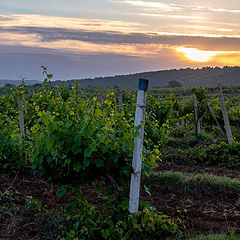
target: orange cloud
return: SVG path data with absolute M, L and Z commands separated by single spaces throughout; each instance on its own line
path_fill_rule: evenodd
M 218 55 L 216 54 L 224 53 L 221 51 L 205 51 L 194 48 L 179 47 L 178 46 L 177 51 L 184 53 L 185 57 L 192 61 L 197 62 L 206 62 L 210 61 L 212 57 Z
M 240 51 L 235 51 L 237 52 L 225 52 L 217 55 L 213 57 L 212 61 L 219 65 L 223 65 L 236 66 L 240 66 Z
M 193 48 L 179 47 L 175 49 L 178 53 L 182 54 L 182 57 L 186 60 L 197 63 L 203 63 L 212 65 L 227 66 L 225 65 L 234 66 L 240 65 L 240 51 L 204 51 L 197 49 Z
M 1 26 L 0 29 L 0 44 L 5 45 L 21 45 L 21 46 L 42 48 L 81 54 L 116 54 L 128 56 L 134 56 L 146 58 L 158 58 L 158 56 L 162 56 L 193 64 L 208 63 L 212 63 L 228 65 L 235 65 L 239 64 L 240 40 L 240 36 L 230 37 L 232 36 L 221 34 L 207 34 L 190 33 L 186 34 L 173 32 L 157 32 L 138 31 L 145 24 L 132 23 L 121 21 L 111 21 L 91 19 L 73 18 L 54 17 L 35 15 L 14 15 L 8 16 L 0 15 Z M 195 29 L 204 29 L 204 27 L 197 25 Z M 229 32 L 228 29 L 218 29 L 224 32 Z M 168 50 L 165 56 L 166 50 Z
M 12 27 L 16 26 L 29 27 L 29 26 L 36 27 L 42 27 L 51 28 L 56 27 L 60 28 L 73 29 L 91 30 L 93 31 L 97 30 L 106 31 L 115 31 L 130 32 L 135 31 L 145 24 L 131 22 L 121 21 L 115 21 L 96 19 L 71 18 L 65 17 L 45 16 L 41 15 L 29 14 L 24 14 L 20 15 L 18 14 L 14 14 L 9 16 L 0 15 L 0 17 L 5 18 L 9 18 L 9 20 L 1 22 L 1 27 Z

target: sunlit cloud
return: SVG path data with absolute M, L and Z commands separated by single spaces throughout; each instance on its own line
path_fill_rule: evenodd
M 180 11 L 181 9 L 181 8 L 173 4 L 168 4 L 160 2 L 143 1 L 137 0 L 122 0 L 120 2 L 132 5 L 146 8 L 150 8 L 159 10 L 164 11 Z
M 235 51 L 237 52 L 224 52 L 220 54 L 214 56 L 212 59 L 213 62 L 216 62 L 216 66 L 217 64 L 220 65 L 224 65 L 235 66 L 240 65 L 240 51 Z
M 192 67 L 234 65 L 240 65 L 240 30 L 239 25 L 240 3 L 236 0 L 231 0 L 227 2 L 223 0 L 203 0 L 199 2 L 187 0 L 119 0 L 63 1 L 57 6 L 57 0 L 49 2 L 45 0 L 30 4 L 22 3 L 16 0 L 12 0 L 2 4 L 13 9 L 5 14 L 1 7 L 0 22 L 0 65 L 2 69 L 10 69 L 10 63 L 15 62 L 15 66 L 24 61 L 30 63 L 21 65 L 30 67 L 33 61 L 38 68 L 40 62 L 44 63 L 51 59 L 52 63 L 61 68 L 66 65 L 78 75 L 79 60 L 83 64 L 82 71 L 86 68 L 91 72 L 91 66 L 100 66 L 98 74 L 106 71 L 102 69 L 107 67 L 108 73 L 123 72 L 118 70 L 118 63 L 122 67 L 123 71 L 127 68 L 129 72 L 133 71 L 130 65 L 138 71 L 179 67 Z M 111 62 L 115 59 L 116 66 Z M 71 6 L 70 2 L 75 2 Z M 48 16 L 53 14 L 56 16 Z
M 54 49 L 59 49 L 57 50 L 65 51 L 77 54 L 118 54 L 128 56 L 138 56 L 145 57 L 156 56 L 160 53 L 162 48 L 166 46 L 162 45 L 152 44 L 144 45 L 140 44 L 128 45 L 110 44 L 112 45 L 106 44 L 96 44 L 87 42 L 72 40 L 58 40 L 60 41 L 47 42 L 26 41 L 22 43 L 23 46 L 43 48 Z
M 43 27 L 50 28 L 54 27 L 70 29 L 95 30 L 110 31 L 114 31 L 117 29 L 118 31 L 129 32 L 135 31 L 145 24 L 134 22 L 105 20 L 99 19 L 94 19 L 72 18 L 60 17 L 29 14 L 24 14 L 20 15 L 18 14 L 14 14 L 10 16 L 9 20 L 1 23 L 1 27 L 13 27 L 17 26 L 30 27 L 28 26 L 35 27 Z M 5 16 L 4 15 L 0 15 L 4 20 Z
M 237 14 L 235 13 L 240 14 L 240 9 L 223 9 L 213 8 L 209 8 L 209 10 L 216 12 L 231 13 Z
M 2 37 L 0 39 L 9 40 L 9 42 L 13 42 L 21 44 L 26 44 L 26 38 L 39 45 L 46 44 L 49 42 L 62 42 L 70 40 L 101 45 L 134 45 L 139 44 L 143 46 L 151 44 L 174 46 L 186 46 L 203 50 L 240 50 L 240 37 L 231 38 L 224 35 L 210 35 L 186 34 L 184 35 L 180 33 L 149 33 L 135 32 L 129 33 L 117 31 L 104 31 L 100 29 L 94 31 L 78 29 L 56 28 L 37 27 L 25 26 L 26 27 L 18 26 L 14 27 L 0 27 L 0 33 Z M 57 43 L 54 47 L 57 48 Z
M 234 9 L 208 7 L 211 5 L 206 2 L 202 2 L 202 6 L 198 4 L 198 6 L 190 1 L 184 1 L 181 3 L 177 1 L 168 1 L 168 3 L 161 1 L 149 1 L 139 0 L 135 1 L 131 0 L 113 0 L 111 1 L 127 4 L 130 6 L 137 6 L 138 8 L 135 15 L 146 19 L 142 19 L 142 22 L 149 22 L 152 31 L 153 31 L 152 27 L 154 26 L 156 31 L 161 32 L 166 32 L 166 30 L 170 33 L 175 32 L 177 28 L 181 34 L 203 34 L 216 35 L 222 32 L 222 36 L 227 33 L 232 36 L 240 35 L 239 24 L 239 15 L 240 9 Z M 155 19 L 159 19 L 159 21 L 153 20 Z M 215 6 L 222 6 L 220 4 Z M 233 30 L 228 30 L 230 28 Z M 211 4 L 212 6 L 215 4 Z
M 224 53 L 221 51 L 206 51 L 200 50 L 193 48 L 180 47 L 176 49 L 178 50 L 177 51 L 184 53 L 184 54 L 189 60 L 197 62 L 206 62 L 210 61 L 212 57 L 218 55 L 216 54 Z
M 196 63 L 206 63 L 213 66 L 215 65 L 222 66 L 226 65 L 231 66 L 235 66 L 239 65 L 240 61 L 240 51 L 203 51 L 195 48 L 179 47 L 175 49 L 178 53 L 183 54 L 184 58 Z
M 232 32 L 234 30 L 232 29 L 220 28 L 221 29 L 217 29 L 217 31 L 226 32 Z
M 39 42 L 39 37 L 38 35 L 33 33 L 31 34 L 21 34 L 15 33 L 7 32 L 3 34 L 1 34 L 0 40 L 0 44 L 3 45 L 23 45 L 30 42 Z
M 77 18 L 58 17 L 35 15 L 9 15 L 11 16 L 0 15 L 0 46 L 9 46 L 9 50 L 13 46 L 35 49 L 39 53 L 42 49 L 57 56 L 56 52 L 62 56 L 65 54 L 70 54 L 72 59 L 74 55 L 94 56 L 99 56 L 103 55 L 127 57 L 129 59 L 142 59 L 154 61 L 160 64 L 166 60 L 170 63 L 163 66 L 168 66 L 173 63 L 177 66 L 187 66 L 188 63 L 192 66 L 205 66 L 202 64 L 219 65 L 235 65 L 239 64 L 240 42 L 240 35 L 236 34 L 231 25 L 222 26 L 204 25 L 204 17 L 173 14 L 169 13 L 155 13 L 156 17 L 168 18 L 181 23 L 175 25 L 171 28 L 166 25 L 166 31 L 147 30 L 147 24 L 138 22 Z M 189 24 L 196 19 L 203 22 L 196 24 Z M 184 26 L 177 28 L 182 24 L 182 20 L 187 21 Z M 144 13 L 140 13 L 135 15 L 145 17 Z M 8 18 L 8 20 L 1 20 Z
M 154 13 L 156 14 L 152 13 L 141 13 L 137 15 L 142 16 L 157 17 L 163 17 L 177 19 L 202 19 L 202 17 L 196 16 L 179 15 L 174 15 L 162 14 Z

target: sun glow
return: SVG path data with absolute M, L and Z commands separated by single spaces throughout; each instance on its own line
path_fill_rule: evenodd
M 205 62 L 210 61 L 212 57 L 218 54 L 223 53 L 222 51 L 209 51 L 199 50 L 195 48 L 192 48 L 181 47 L 177 48 L 177 51 L 185 54 L 185 57 L 191 60 L 191 61 L 200 62 Z

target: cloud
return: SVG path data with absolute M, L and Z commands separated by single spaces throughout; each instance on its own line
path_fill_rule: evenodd
M 80 54 L 76 53 L 64 52 L 52 49 L 35 47 L 15 46 L 8 47 L 0 45 L 0 63 L 1 79 L 19 79 L 24 76 L 28 79 L 35 79 L 42 80 L 43 76 L 40 67 L 42 64 L 48 67 L 49 72 L 54 73 L 54 80 L 60 79 L 65 80 L 70 79 L 103 76 L 108 76 L 122 74 L 127 74 L 136 72 L 151 71 L 156 70 L 178 68 L 212 66 L 222 66 L 227 65 L 223 57 L 229 57 L 224 54 L 217 56 L 207 63 L 202 63 L 190 62 L 181 54 L 172 49 L 166 48 L 162 48 L 158 55 L 146 55 L 141 57 L 135 56 L 127 56 L 120 54 L 106 53 Z M 233 60 L 239 61 L 240 54 L 232 54 Z M 229 65 L 236 65 L 236 62 L 233 62 Z M 228 63 L 230 63 L 228 58 Z
M 239 65 L 240 61 L 240 51 L 236 51 L 238 52 L 227 52 L 220 54 L 217 55 L 213 57 L 212 62 L 216 62 L 218 64 L 230 65 L 234 66 L 235 65 Z
M 180 11 L 182 8 L 174 4 L 168 4 L 160 2 L 147 1 L 133 0 L 121 0 L 120 2 L 136 6 L 140 7 L 149 8 L 157 10 L 169 12 L 170 11 Z
M 53 67 L 53 72 L 59 72 L 58 78 L 69 78 L 80 77 L 79 71 L 86 77 L 88 71 L 89 77 L 94 71 L 95 76 L 100 75 L 107 75 L 168 68 L 179 67 L 199 67 L 207 65 L 235 65 L 239 63 L 240 43 L 240 37 L 236 32 L 232 23 L 221 26 L 212 22 L 206 27 L 197 22 L 203 20 L 197 16 L 192 18 L 190 15 L 175 14 L 172 12 L 163 14 L 163 21 L 166 16 L 176 23 L 164 26 L 166 31 L 162 31 L 163 27 L 148 29 L 148 25 L 142 22 L 117 21 L 92 19 L 54 17 L 34 15 L 12 15 L 8 16 L 0 15 L 0 66 L 1 78 L 6 70 L 11 74 L 10 68 L 14 68 L 17 73 L 24 75 L 24 72 L 29 72 L 27 78 L 31 78 L 38 69 L 41 64 L 46 64 Z M 191 61 L 182 53 L 177 51 L 178 47 L 193 48 L 198 50 L 213 51 L 220 51 L 223 53 L 215 55 L 208 63 L 196 63 Z M 178 26 L 182 25 L 182 21 L 189 21 L 178 29 Z M 195 25 L 196 32 L 191 31 Z M 215 27 L 217 33 L 212 32 Z M 6 17 L 10 19 L 5 21 Z M 196 23 L 190 24 L 195 21 Z M 68 75 L 64 74 L 65 71 Z
M 120 21 L 114 20 L 92 19 L 81 18 L 61 17 L 51 16 L 47 16 L 32 14 L 14 14 L 9 16 L 4 15 L 0 15 L 1 18 L 11 17 L 10 18 L 11 21 L 6 21 L 1 24 L 1 27 L 27 27 L 31 26 L 32 27 L 36 27 L 55 28 L 55 27 L 67 29 L 71 29 L 75 30 L 79 29 L 90 30 L 88 29 L 94 30 L 113 31 L 117 29 L 119 31 L 130 32 L 134 31 L 146 25 L 145 24 L 136 22 Z
M 120 54 L 109 53 L 105 54 L 104 53 L 84 54 L 57 51 L 52 49 L 35 47 L 15 46 L 10 47 L 0 45 L 0 63 L 1 79 L 20 79 L 20 76 L 25 77 L 28 79 L 35 79 L 42 80 L 43 78 L 40 67 L 42 64 L 48 67 L 49 72 L 53 73 L 54 77 L 54 80 L 60 79 L 65 80 L 69 79 L 102 76 L 109 76 L 119 74 L 138 72 L 151 69 L 159 69 L 159 63 L 162 62 L 162 68 L 169 68 L 174 67 L 174 63 L 165 61 L 165 57 L 159 57 L 158 61 L 153 58 L 149 58 L 147 62 L 145 57 L 127 56 Z M 168 58 L 171 58 L 169 54 L 167 54 Z
M 214 8 L 207 8 L 211 11 L 218 12 L 227 13 L 240 14 L 240 9 L 228 9 Z
M 177 19 L 202 19 L 202 18 L 198 16 L 194 16 L 180 15 L 171 15 L 167 14 L 153 13 L 140 13 L 137 15 L 141 16 L 154 17 L 156 18 L 163 17 Z
M 175 0 L 152 1 L 136 0 L 113 0 L 111 1 L 124 4 L 128 4 L 129 6 L 138 7 L 135 13 L 139 16 L 151 18 L 161 18 L 165 17 L 164 24 L 168 26 L 172 23 L 168 19 L 176 19 L 183 20 L 179 24 L 175 21 L 174 25 L 178 25 L 178 28 L 184 28 L 184 25 L 189 23 L 194 27 L 194 22 L 188 20 L 195 20 L 199 20 L 199 22 L 206 26 L 209 24 L 214 23 L 218 25 L 225 25 L 227 22 L 236 23 L 238 24 L 239 20 L 240 8 L 240 4 L 234 0 L 229 2 L 229 0 L 227 5 L 226 2 L 221 0 L 217 1 L 213 4 L 213 1 L 201 1 L 201 3 L 193 3 L 193 1 L 185 0 L 180 2 Z M 162 27 L 162 22 L 158 22 L 155 26 Z M 220 28 L 224 28 L 221 26 L 217 27 Z M 151 23 L 153 26 L 154 24 L 152 21 Z
M 0 33 L 9 34 L 14 36 L 14 41 L 17 41 L 17 36 L 18 36 L 19 42 L 23 40 L 22 36 L 29 38 L 29 41 L 38 42 L 54 42 L 71 40 L 95 44 L 103 44 L 105 45 L 110 44 L 127 45 L 125 44 L 133 45 L 140 44 L 145 45 L 149 44 L 162 45 L 167 45 L 171 47 L 178 46 L 184 46 L 197 48 L 201 50 L 233 51 L 240 50 L 240 38 L 226 37 L 217 37 L 195 36 L 186 36 L 177 34 L 165 35 L 153 33 L 126 33 L 115 31 L 96 31 L 76 30 L 61 28 L 30 27 L 0 27 Z M 1 35 L 4 36 L 9 36 L 7 35 Z M 18 35 L 13 35 L 15 34 L 20 34 Z
M 12 20 L 13 20 L 13 18 L 8 16 L 0 15 L 0 22 L 8 22 Z
M 217 4 L 211 4 L 215 7 L 209 7 L 209 2 L 208 0 L 206 4 L 202 1 L 201 0 L 201 4 L 197 4 L 191 3 L 193 2 L 189 0 L 187 1 L 181 1 L 180 5 L 179 2 L 175 1 L 168 1 L 168 3 L 164 3 L 164 1 L 154 1 L 134 0 L 113 0 L 113 2 L 119 2 L 144 8 L 145 9 L 149 10 L 150 9 L 153 11 L 164 11 L 168 12 L 175 11 L 183 11 L 187 9 L 193 11 L 211 12 L 229 13 L 234 14 L 238 14 L 240 13 L 240 9 L 232 8 L 233 9 L 223 8 L 217 8 L 214 6 L 224 6 L 224 4 L 219 1 L 218 2 Z

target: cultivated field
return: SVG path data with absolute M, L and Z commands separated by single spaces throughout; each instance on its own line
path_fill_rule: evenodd
M 205 88 L 162 88 L 149 90 L 147 100 L 140 200 L 139 214 L 130 216 L 128 210 L 130 175 L 132 171 L 131 165 L 134 139 L 139 133 L 134 125 L 134 117 L 136 105 L 136 90 L 86 88 L 82 90 L 77 84 L 70 88 L 66 87 L 59 88 L 47 82 L 44 86 L 26 87 L 22 85 L 17 88 L 0 88 L 0 204 L 0 239 L 157 239 L 227 239 L 231 240 L 240 239 L 240 98 L 238 86 L 223 87 L 225 108 L 219 102 L 219 87 Z M 223 116 L 224 108 L 231 125 L 226 127 L 227 123 Z M 193 93 L 197 97 L 194 105 Z

